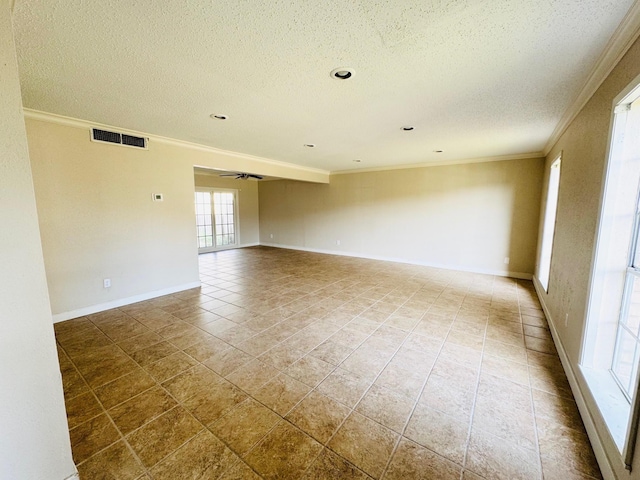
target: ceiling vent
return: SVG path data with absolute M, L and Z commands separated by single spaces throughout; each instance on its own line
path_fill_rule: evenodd
M 108 143 L 138 148 L 147 149 L 148 139 L 144 137 L 138 137 L 126 134 L 122 134 L 117 132 L 108 131 L 96 128 L 92 128 L 92 141 Z

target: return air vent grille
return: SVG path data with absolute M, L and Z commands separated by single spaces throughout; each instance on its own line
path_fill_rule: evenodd
M 138 148 L 147 149 L 147 138 L 128 135 L 115 132 L 92 128 L 92 140 L 98 142 L 103 142 L 133 147 Z

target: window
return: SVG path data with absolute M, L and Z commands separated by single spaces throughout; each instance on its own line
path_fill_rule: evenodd
M 195 196 L 196 224 L 199 252 L 204 252 L 226 247 L 237 245 L 237 236 L 236 191 L 230 190 L 214 189 L 216 190 L 196 191 Z
M 559 188 L 561 159 L 559 156 L 552 164 L 550 170 L 549 183 L 547 192 L 547 196 L 541 244 L 540 261 L 538 268 L 538 279 L 544 290 L 548 292 L 553 243 L 555 229 Z
M 624 458 L 625 463 L 630 466 L 635 443 L 640 402 L 638 394 L 638 367 L 640 360 L 640 128 L 640 78 L 621 95 L 614 109 L 610 142 L 601 201 L 601 211 L 598 226 L 585 333 L 580 367 L 613 438 Z

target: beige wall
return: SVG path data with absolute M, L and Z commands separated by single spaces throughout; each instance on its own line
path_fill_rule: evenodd
M 259 184 L 260 204 L 260 243 L 379 258 L 465 270 L 525 276 L 534 272 L 543 166 L 543 159 L 531 159 L 333 175 L 329 186 L 289 181 L 264 182 Z M 510 264 L 505 266 L 504 257 L 510 257 Z
M 0 478 L 27 480 L 64 480 L 76 473 L 72 458 L 64 404 L 61 376 L 57 356 L 48 298 L 44 267 L 22 110 L 18 73 L 12 34 L 10 11 L 11 1 L 1 0 L 0 5 L 0 76 L 2 83 L 0 92 L 0 226 Z
M 258 193 L 258 182 L 250 180 L 238 180 L 230 178 L 221 178 L 217 175 L 195 174 L 195 187 L 217 188 L 234 189 L 238 191 L 237 198 L 238 205 L 239 231 L 240 235 L 239 242 L 240 246 L 255 245 L 259 243 L 259 216 Z
M 545 178 L 549 173 L 550 164 L 562 151 L 562 163 L 557 220 L 548 293 L 540 292 L 540 296 L 548 311 L 560 341 L 560 348 L 566 352 L 570 366 L 570 374 L 576 375 L 580 395 L 584 395 L 589 413 L 594 419 L 599 436 L 613 465 L 617 478 L 631 478 L 640 479 L 640 455 L 635 455 L 634 470 L 630 475 L 624 469 L 619 456 L 608 434 L 578 367 L 580 350 L 584 333 L 590 274 L 594 250 L 594 243 L 600 206 L 600 195 L 604 177 L 604 169 L 613 103 L 614 98 L 640 73 L 640 42 L 636 42 L 631 48 L 568 128 L 548 155 L 545 168 Z M 564 325 L 565 314 L 569 315 L 567 325 Z
M 175 290 L 197 285 L 198 271 L 193 204 L 193 171 L 170 152 L 158 151 L 152 143 L 148 151 L 91 142 L 88 130 L 27 119 L 27 131 L 33 171 L 43 248 L 52 309 L 54 314 L 71 313 L 65 317 L 77 316 L 83 309 L 156 292 Z M 152 202 L 152 193 L 163 193 L 164 202 Z M 112 288 L 103 288 L 104 278 L 111 278 Z

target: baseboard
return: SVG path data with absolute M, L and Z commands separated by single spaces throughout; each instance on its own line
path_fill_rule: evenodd
M 199 252 L 200 254 L 213 253 L 221 251 L 231 250 L 250 247 L 260 246 L 260 243 L 254 242 L 256 243 L 249 243 L 237 245 L 232 245 L 227 247 L 215 248 L 206 248 Z
M 133 296 L 115 300 L 100 304 L 89 306 L 74 310 L 53 315 L 53 322 L 56 323 L 71 319 L 80 317 L 119 307 L 179 292 L 186 290 L 200 287 L 201 283 L 199 281 L 167 288 Z
M 442 264 L 436 264 L 428 262 L 418 262 L 400 258 L 378 256 L 349 252 L 319 249 L 296 246 L 268 243 L 261 242 L 261 246 L 295 250 L 316 253 L 343 256 L 376 260 L 415 265 L 464 272 L 493 275 L 527 280 L 531 280 L 533 276 L 529 273 L 500 270 L 477 269 L 471 268 L 463 268 L 459 266 L 454 266 Z
M 76 472 L 70 476 L 64 479 L 65 480 L 80 480 L 79 473 Z
M 591 413 L 588 407 L 581 389 L 577 380 L 576 375 L 556 329 L 555 322 L 547 307 L 542 294 L 544 290 L 536 277 L 533 277 L 533 282 L 537 295 L 547 319 L 553 340 L 559 355 L 564 370 L 570 385 L 575 400 L 586 430 L 603 477 L 606 480 L 615 480 L 615 476 Z

